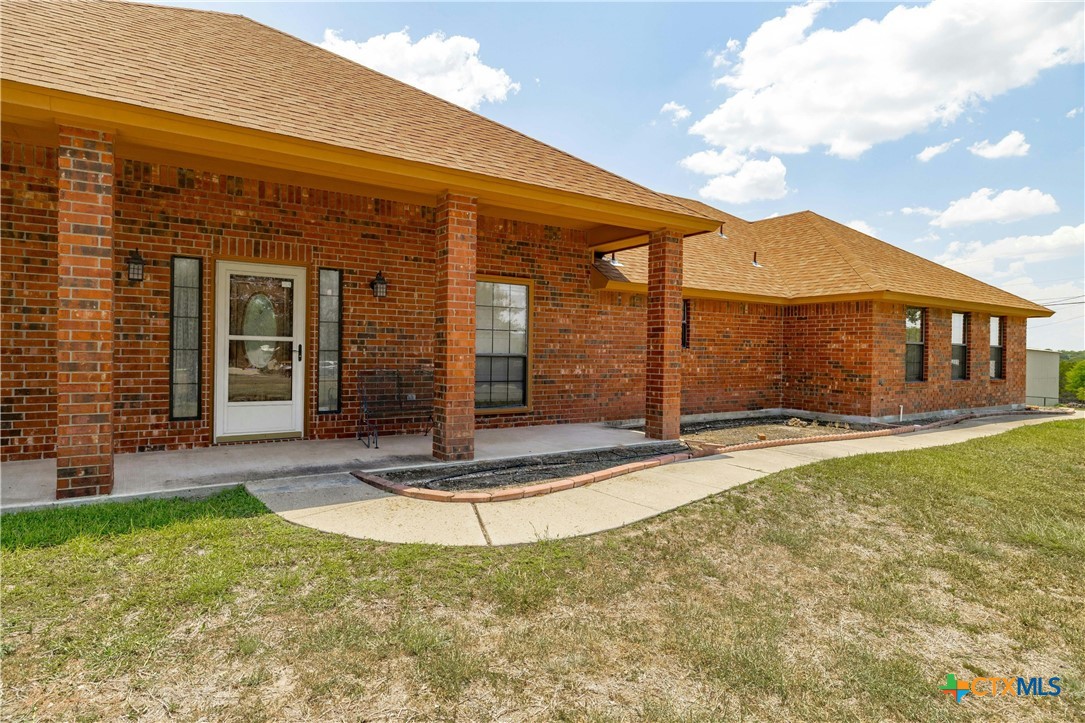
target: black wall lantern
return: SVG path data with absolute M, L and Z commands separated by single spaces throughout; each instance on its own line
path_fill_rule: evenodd
M 382 274 L 382 272 L 378 271 L 377 276 L 370 282 L 370 286 L 373 292 L 374 298 L 386 298 L 388 291 L 388 285 Z
M 130 253 L 127 259 L 128 279 L 131 282 L 141 282 L 144 278 L 145 259 L 134 248 Z

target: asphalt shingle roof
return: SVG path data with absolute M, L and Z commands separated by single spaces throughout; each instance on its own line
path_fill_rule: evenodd
M 1047 312 L 1044 307 L 921 257 L 809 211 L 749 223 L 718 210 L 713 217 L 721 222 L 721 230 L 687 237 L 684 243 L 684 284 L 686 288 L 789 299 L 882 292 L 888 292 L 1019 309 L 1028 313 Z M 607 273 L 609 279 L 647 283 L 647 247 L 618 252 L 620 279 Z M 671 197 L 683 203 L 712 209 L 697 201 Z M 754 251 L 761 266 L 753 266 Z
M 413 161 L 685 215 L 697 215 L 666 197 L 467 110 L 246 17 L 208 11 L 99 0 L 80 2 L 5 0 L 2 4 L 3 79 Z

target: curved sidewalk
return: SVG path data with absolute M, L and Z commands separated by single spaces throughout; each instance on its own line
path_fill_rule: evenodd
M 419 500 L 383 492 L 342 473 L 247 483 L 248 490 L 284 519 L 297 524 L 332 533 L 387 542 L 477 546 L 517 544 L 596 533 L 642 520 L 781 470 L 831 458 L 870 453 L 900 451 L 952 444 L 1001 433 L 1021 426 L 1085 417 L 1080 411 L 1075 414 L 1038 417 L 993 417 L 966 421 L 949 427 L 894 436 L 806 444 L 737 452 L 663 466 L 540 497 L 487 504 L 451 504 Z

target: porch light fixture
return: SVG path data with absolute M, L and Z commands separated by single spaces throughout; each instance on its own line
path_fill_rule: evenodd
M 128 281 L 137 283 L 143 281 L 144 277 L 145 260 L 136 249 L 132 249 L 127 259 Z
M 370 282 L 370 286 L 373 292 L 374 298 L 384 298 L 387 296 L 388 288 L 387 282 L 384 278 L 381 271 L 378 271 L 377 276 Z

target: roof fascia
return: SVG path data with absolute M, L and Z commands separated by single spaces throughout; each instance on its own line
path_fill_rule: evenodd
M 155 147 L 352 181 L 417 193 L 435 194 L 446 187 L 473 194 L 488 205 L 649 231 L 668 227 L 689 235 L 714 229 L 719 223 L 696 215 L 658 210 L 596 197 L 417 162 L 262 131 L 4 79 L 0 81 L 4 119 L 31 123 L 52 122 L 113 130 L 133 145 Z
M 866 292 L 798 297 L 784 297 L 685 287 L 683 291 L 683 297 L 738 301 L 753 303 L 764 303 L 786 306 L 849 301 L 885 301 L 914 304 L 918 306 L 930 307 L 989 314 L 1035 318 L 1048 317 L 1054 314 L 1053 310 L 988 304 L 889 292 Z M 621 282 L 608 279 L 592 267 L 591 274 L 591 289 L 618 291 L 647 294 L 647 284 L 636 282 Z
M 887 301 L 910 303 L 919 306 L 924 306 L 962 311 L 969 311 L 995 315 L 1001 315 L 1034 318 L 1044 318 L 1052 316 L 1055 312 L 1048 308 L 1036 305 L 1030 307 L 1020 306 L 1001 305 L 950 299 L 895 292 L 884 292 L 882 296 Z

